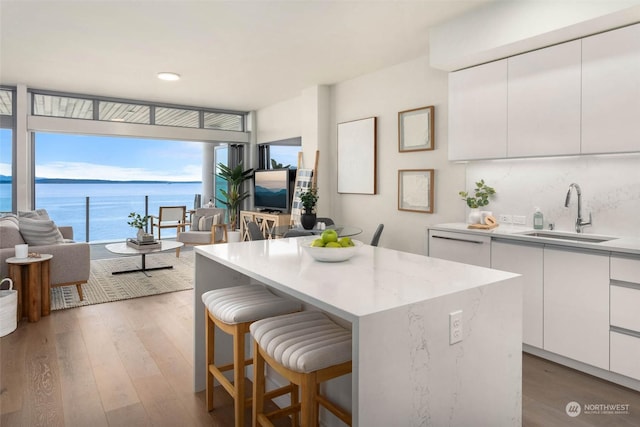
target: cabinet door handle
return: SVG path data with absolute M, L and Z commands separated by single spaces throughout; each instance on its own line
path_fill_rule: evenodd
M 483 244 L 485 243 L 481 241 L 469 240 L 457 238 L 448 237 L 433 235 L 430 237 L 434 238 L 448 240 L 463 242 L 468 243 L 479 244 Z

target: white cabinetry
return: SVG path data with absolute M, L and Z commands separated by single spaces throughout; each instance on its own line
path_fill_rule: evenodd
M 449 74 L 449 160 L 459 160 L 501 158 L 506 157 L 507 151 L 507 60 L 501 60 Z
M 523 342 L 528 345 L 543 348 L 543 245 L 512 242 L 493 239 L 491 245 L 491 268 L 521 274 L 524 280 L 523 287 Z
M 544 349 L 557 354 L 604 369 L 609 369 L 609 255 L 593 252 L 582 252 L 549 247 L 545 247 L 544 252 Z
M 581 41 L 578 40 L 508 58 L 508 157 L 520 157 L 575 154 L 580 154 L 581 88 Z
M 638 308 L 640 304 L 640 258 L 635 258 L 611 255 L 611 303 L 610 362 L 610 370 L 623 375 L 640 380 L 640 316 Z
M 429 230 L 429 256 L 463 263 L 485 267 L 490 267 L 491 261 L 491 238 L 487 236 L 479 236 L 461 233 L 443 231 Z
M 640 151 L 640 119 L 640 46 L 640 23 L 631 26 L 588 37 L 583 39 L 582 76 L 582 153 L 622 152 Z

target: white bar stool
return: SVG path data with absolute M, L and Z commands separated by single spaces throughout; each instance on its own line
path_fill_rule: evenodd
M 244 285 L 208 291 L 202 295 L 202 300 L 205 306 L 206 329 L 206 354 L 207 372 L 206 391 L 208 412 L 213 410 L 213 387 L 215 378 L 234 399 L 234 410 L 235 426 L 244 427 L 244 409 L 251 403 L 251 398 L 245 400 L 245 367 L 254 361 L 250 358 L 245 360 L 245 334 L 249 332 L 249 325 L 254 321 L 268 317 L 299 311 L 302 307 L 299 302 L 277 296 L 260 285 Z M 215 327 L 228 334 L 233 336 L 233 363 L 224 365 L 217 365 L 214 360 L 215 350 Z M 226 378 L 223 373 L 233 369 L 233 384 Z
M 252 426 L 273 426 L 270 419 L 292 415 L 292 426 L 297 426 L 299 412 L 302 427 L 318 427 L 319 404 L 326 408 L 349 426 L 353 423 L 351 415 L 319 393 L 319 385 L 323 382 L 352 372 L 352 335 L 350 331 L 336 324 L 320 311 L 303 311 L 296 313 L 264 319 L 254 323 L 249 327 L 254 340 L 254 369 Z M 265 393 L 265 362 L 274 370 L 290 382 L 293 386 Z M 291 406 L 266 414 L 264 410 L 265 399 L 291 392 Z M 301 402 L 298 404 L 298 386 L 300 390 Z

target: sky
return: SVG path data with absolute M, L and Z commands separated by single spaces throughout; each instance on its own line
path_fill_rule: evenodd
M 202 181 L 203 142 L 191 142 L 77 135 L 45 133 L 37 132 L 36 137 L 36 177 L 42 178 L 96 179 L 121 180 L 198 181 Z M 1 129 L 0 134 L 0 175 L 11 175 L 10 135 L 9 130 Z M 273 147 L 271 154 L 279 163 L 296 165 L 298 147 Z

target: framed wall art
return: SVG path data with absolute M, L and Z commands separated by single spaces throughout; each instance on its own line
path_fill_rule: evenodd
M 434 150 L 435 141 L 434 140 L 434 106 L 429 106 L 410 110 L 402 111 L 398 113 L 398 124 L 399 152 L 421 151 Z
M 434 207 L 434 169 L 408 169 L 406 170 L 398 170 L 398 210 L 426 213 L 433 213 Z
M 376 180 L 377 148 L 377 117 L 372 117 L 343 123 L 337 124 L 337 187 L 338 193 L 376 194 L 377 190 Z

